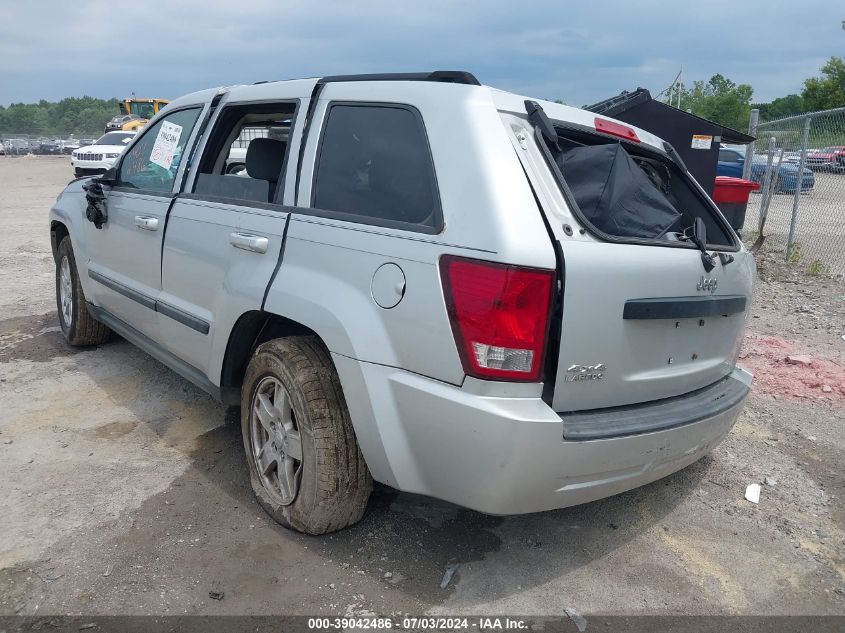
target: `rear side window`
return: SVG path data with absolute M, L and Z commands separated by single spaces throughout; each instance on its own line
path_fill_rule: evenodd
M 312 207 L 352 217 L 353 221 L 437 233 L 442 227 L 442 216 L 431 155 L 422 120 L 417 111 L 405 106 L 357 105 L 335 104 L 330 107 L 320 144 L 313 188 Z

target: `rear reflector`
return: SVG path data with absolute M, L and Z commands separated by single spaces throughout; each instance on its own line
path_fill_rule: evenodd
M 595 129 L 600 132 L 618 137 L 635 142 L 641 142 L 633 128 L 616 122 L 597 117 L 594 119 Z
M 521 267 L 444 255 L 439 262 L 447 307 L 453 332 L 466 374 L 477 378 L 532 382 L 540 381 L 549 324 L 551 301 L 555 277 L 555 271 Z

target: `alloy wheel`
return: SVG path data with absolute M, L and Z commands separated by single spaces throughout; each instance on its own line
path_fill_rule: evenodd
M 295 500 L 299 489 L 302 467 L 302 445 L 289 394 L 279 380 L 272 376 L 267 376 L 260 381 L 254 393 L 250 409 L 250 435 L 252 453 L 259 477 L 268 493 L 281 505 L 289 505 Z
M 60 307 L 63 320 L 66 327 L 70 327 L 72 322 L 73 314 L 73 294 L 72 279 L 69 260 L 67 256 L 63 256 L 60 264 L 59 287 Z

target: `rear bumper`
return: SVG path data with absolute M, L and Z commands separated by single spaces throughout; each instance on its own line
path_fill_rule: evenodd
M 563 435 L 565 440 L 578 441 L 616 438 L 660 431 L 683 426 L 715 417 L 743 403 L 750 389 L 750 384 L 729 376 L 712 385 L 684 395 L 636 405 L 561 414 L 564 428 Z
M 387 367 L 372 365 L 333 355 L 343 384 L 358 439 L 375 479 L 404 491 L 425 494 L 490 514 L 516 514 L 548 510 L 580 504 L 612 495 L 649 483 L 690 465 L 717 446 L 733 426 L 748 390 L 730 406 L 681 426 L 627 436 L 581 441 L 564 440 L 564 421 L 535 394 L 506 397 L 486 395 L 476 386 L 469 390 Z M 729 379 L 750 387 L 751 375 L 737 368 Z

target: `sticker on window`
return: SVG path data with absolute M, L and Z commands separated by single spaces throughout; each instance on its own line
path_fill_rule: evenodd
M 166 169 L 170 169 L 172 165 L 177 148 L 178 143 L 182 133 L 182 126 L 165 121 L 163 121 L 155 141 L 149 161 Z
M 712 144 L 713 140 L 713 136 L 707 135 L 692 135 L 691 149 L 703 149 L 707 150 L 711 149 Z

